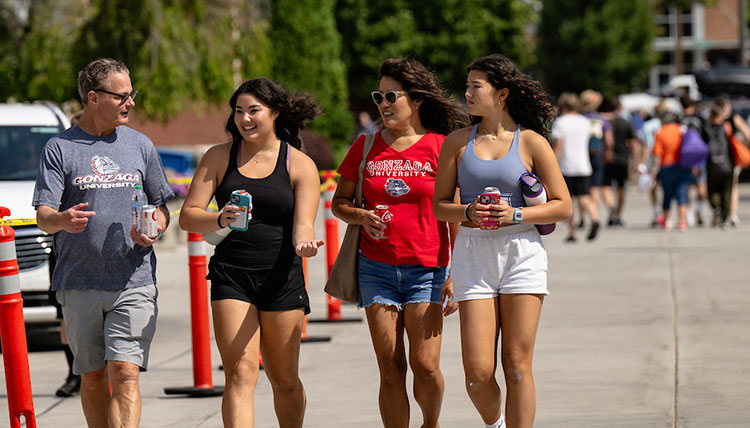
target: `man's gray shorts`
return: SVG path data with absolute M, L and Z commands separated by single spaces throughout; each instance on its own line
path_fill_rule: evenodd
M 73 373 L 78 374 L 92 372 L 105 367 L 107 361 L 117 361 L 128 362 L 138 365 L 143 372 L 147 369 L 149 349 L 155 332 L 158 309 L 156 300 L 158 293 L 155 285 L 138 287 L 114 291 L 105 291 L 89 289 L 57 290 L 56 297 L 61 305 L 66 327 L 66 336 L 74 356 Z

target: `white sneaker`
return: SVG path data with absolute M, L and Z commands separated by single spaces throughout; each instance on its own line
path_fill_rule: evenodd
M 696 222 L 695 217 L 695 212 L 694 214 L 693 210 L 688 210 L 687 215 L 687 224 L 690 226 L 694 226 Z
M 493 424 L 491 425 L 489 425 L 485 424 L 485 427 L 488 428 L 506 428 L 506 423 L 505 425 L 504 417 L 501 415 L 499 420 Z

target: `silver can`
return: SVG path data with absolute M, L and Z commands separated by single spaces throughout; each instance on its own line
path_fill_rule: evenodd
M 141 210 L 139 226 L 140 227 L 139 232 L 147 236 L 152 239 L 158 237 L 157 207 L 153 205 L 144 205 Z

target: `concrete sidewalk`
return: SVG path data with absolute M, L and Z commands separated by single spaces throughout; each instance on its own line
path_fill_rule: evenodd
M 534 371 L 538 395 L 536 427 L 750 427 L 750 280 L 750 185 L 742 184 L 740 213 L 743 224 L 738 229 L 692 228 L 684 233 L 649 228 L 650 210 L 645 194 L 630 190 L 624 216 L 625 228 L 602 228 L 600 237 L 594 242 L 563 243 L 567 230 L 565 225 L 543 240 L 548 249 L 550 295 L 545 301 L 535 354 Z M 141 378 L 143 405 L 142 427 L 221 427 L 220 398 L 186 398 L 164 395 L 163 388 L 192 385 L 192 367 L 186 246 L 182 242 L 159 247 L 159 319 L 148 370 Z M 331 336 L 329 343 L 303 344 L 299 371 L 308 397 L 305 427 L 381 427 L 377 401 L 378 373 L 365 321 L 357 323 L 309 323 L 310 336 Z M 29 356 L 38 427 L 85 427 L 79 398 L 58 399 L 53 393 L 67 374 L 62 352 L 34 352 Z M 447 382 L 441 420 L 442 427 L 483 427 L 464 389 L 457 313 L 445 320 L 442 367 Z M 326 317 L 325 297 L 322 291 L 325 275 L 324 253 L 309 262 L 309 282 L 314 320 Z M 269 383 L 261 373 L 255 397 L 256 427 L 277 427 Z M 214 383 L 223 385 L 219 354 L 213 346 Z M 410 427 L 420 427 L 421 416 L 414 402 Z M 363 312 L 346 305 L 343 316 L 364 318 Z M 0 421 L 8 417 L 7 400 L 0 400 Z M 317 227 L 319 236 L 325 236 L 321 211 Z M 0 393 L 5 394 L 5 378 L 0 372 Z

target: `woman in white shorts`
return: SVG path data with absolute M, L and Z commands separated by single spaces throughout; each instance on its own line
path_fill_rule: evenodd
M 543 298 L 547 293 L 547 255 L 535 224 L 553 223 L 567 219 L 572 213 L 572 204 L 554 153 L 547 139 L 546 124 L 553 120 L 553 111 L 541 84 L 524 74 L 505 56 L 495 54 L 475 60 L 469 67 L 466 95 L 469 111 L 476 125 L 451 133 L 446 139 L 440 155 L 434 198 L 434 212 L 437 219 L 452 222 L 462 221 L 453 252 L 451 271 L 453 282 L 443 286 L 442 296 L 457 301 L 460 314 L 462 353 L 468 394 L 487 427 L 504 427 L 501 391 L 495 378 L 498 338 L 502 330 L 501 351 L 507 394 L 505 416 L 512 428 L 533 427 L 536 405 L 532 366 L 533 351 Z M 546 186 L 548 202 L 526 208 L 520 186 L 520 175 L 526 172 L 534 172 Z M 494 204 L 481 203 L 478 197 L 487 186 L 499 188 L 502 200 Z M 478 226 L 487 220 L 499 223 L 494 229 L 486 230 Z M 460 204 L 453 201 L 457 184 L 460 189 Z M 452 305 L 447 305 L 445 313 L 455 310 Z

